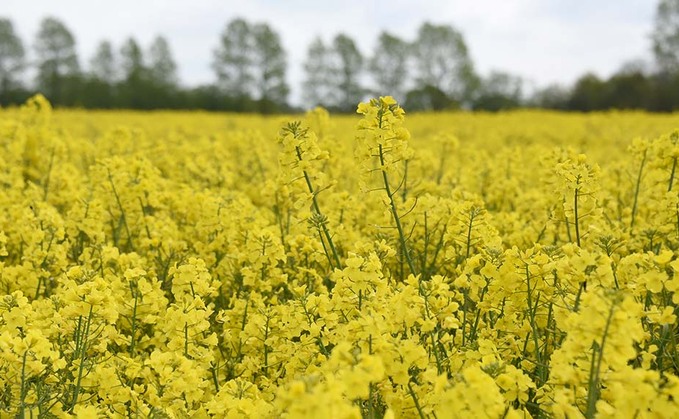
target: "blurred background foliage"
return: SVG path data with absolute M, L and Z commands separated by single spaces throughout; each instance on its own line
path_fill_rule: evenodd
M 301 83 L 303 104 L 291 105 L 289 97 L 288 57 L 278 32 L 266 22 L 250 22 L 238 17 L 226 23 L 213 52 L 214 83 L 190 87 L 182 84 L 177 74 L 178 66 L 166 37 L 159 35 L 148 46 L 141 45 L 132 37 L 117 46 L 104 39 L 86 65 L 76 51 L 76 38 L 64 22 L 52 17 L 44 18 L 29 50 L 25 41 L 18 36 L 10 19 L 0 17 L 0 106 L 18 105 L 37 92 L 43 93 L 55 106 L 101 109 L 197 109 L 239 112 L 274 113 L 293 112 L 319 105 L 335 112 L 353 112 L 357 103 L 369 96 L 392 95 L 410 111 L 461 109 L 495 111 L 517 108 L 541 108 L 587 112 L 612 109 L 632 109 L 671 113 L 679 108 L 679 0 L 659 0 L 650 45 L 653 61 L 629 61 L 607 79 L 585 73 L 570 86 L 555 85 L 534 89 L 519 75 L 497 70 L 483 76 L 476 70 L 463 34 L 451 25 L 422 22 L 414 39 L 403 39 L 397 34 L 382 31 L 372 52 L 364 53 L 349 34 L 339 33 L 329 41 L 317 37 L 308 45 Z

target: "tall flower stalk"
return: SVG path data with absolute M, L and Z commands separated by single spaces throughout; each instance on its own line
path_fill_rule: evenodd
M 363 167 L 363 173 L 368 176 L 378 170 L 381 174 L 381 188 L 386 194 L 385 202 L 389 208 L 399 237 L 399 242 L 402 256 L 405 260 L 411 273 L 416 274 L 416 267 L 409 249 L 400 214 L 394 198 L 405 182 L 405 164 L 412 156 L 412 150 L 408 148 L 409 131 L 402 126 L 404 119 L 405 112 L 391 96 L 377 98 L 358 105 L 357 113 L 364 115 L 358 126 L 357 139 L 359 143 L 356 154 Z M 392 179 L 401 177 L 399 182 L 394 183 Z
M 295 121 L 288 124 L 280 131 L 279 142 L 284 146 L 280 156 L 281 176 L 285 182 L 294 182 L 298 180 L 304 180 L 308 194 L 300 200 L 310 199 L 311 203 L 311 215 L 308 219 L 311 226 L 316 229 L 331 268 L 340 268 L 340 260 L 338 252 L 327 224 L 328 220 L 326 215 L 322 212 L 318 199 L 319 193 L 331 186 L 326 177 L 319 168 L 318 162 L 329 159 L 329 152 L 319 149 L 316 135 L 307 128 L 302 126 L 301 121 Z

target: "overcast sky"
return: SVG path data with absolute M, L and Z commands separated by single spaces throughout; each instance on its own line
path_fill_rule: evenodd
M 297 103 L 304 59 L 309 42 L 318 34 L 328 42 L 340 31 L 353 37 L 364 54 L 369 55 L 380 31 L 387 30 L 409 40 L 414 38 L 417 28 L 423 21 L 451 24 L 463 33 L 478 71 L 483 74 L 495 69 L 519 74 L 538 87 L 553 83 L 570 84 L 583 73 L 591 71 L 601 76 L 609 76 L 626 62 L 636 59 L 650 59 L 650 35 L 657 0 L 455 0 L 332 0 L 195 0 L 191 2 L 184 0 L 0 0 L 0 17 L 10 18 L 27 46 L 32 46 L 41 18 L 52 15 L 63 21 L 76 37 L 81 64 L 87 65 L 101 39 L 111 40 L 118 48 L 124 39 L 133 36 L 146 48 L 156 34 L 163 34 L 169 39 L 183 85 L 194 85 L 214 81 L 210 65 L 213 50 L 226 23 L 234 17 L 242 17 L 252 22 L 266 21 L 280 33 L 290 60 L 288 79 L 292 88 L 292 99 Z

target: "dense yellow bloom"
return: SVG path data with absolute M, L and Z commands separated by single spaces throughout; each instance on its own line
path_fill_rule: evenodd
M 386 172 L 393 172 L 398 170 L 397 165 L 409 159 L 412 155 L 412 151 L 408 147 L 410 132 L 403 125 L 405 112 L 391 96 L 373 99 L 368 102 L 359 104 L 357 113 L 364 115 L 357 126 L 357 138 L 359 145 L 356 150 L 356 157 L 361 163 L 364 171 L 369 174 L 375 169 Z
M 677 169 L 679 150 L 676 115 L 621 113 L 582 115 L 529 111 L 495 114 L 444 113 L 408 115 L 391 96 L 360 103 L 357 116 L 332 116 L 320 107 L 299 118 L 198 113 L 89 112 L 53 109 L 40 95 L 20 109 L 0 109 L 0 382 L 0 417 L 138 417 L 201 418 L 280 417 L 399 418 L 422 417 L 676 417 L 679 413 L 679 323 L 679 249 Z

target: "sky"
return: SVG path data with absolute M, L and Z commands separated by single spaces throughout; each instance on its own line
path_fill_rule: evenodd
M 52 16 L 62 20 L 75 36 L 81 64 L 86 67 L 99 42 L 107 38 L 119 49 L 125 39 L 134 36 L 146 49 L 156 35 L 162 34 L 169 40 L 183 86 L 190 86 L 213 82 L 215 77 L 210 67 L 213 51 L 226 24 L 235 17 L 241 17 L 253 23 L 267 22 L 279 33 L 289 58 L 288 79 L 292 89 L 291 101 L 299 103 L 301 82 L 304 78 L 302 67 L 308 45 L 314 37 L 320 36 L 328 43 L 340 31 L 354 38 L 362 53 L 369 56 L 381 31 L 386 30 L 408 40 L 413 40 L 422 21 L 452 25 L 463 34 L 478 72 L 483 76 L 496 69 L 522 76 L 530 89 L 555 83 L 568 86 L 584 73 L 591 72 L 603 77 L 610 76 L 625 63 L 640 59 L 650 61 L 650 38 L 657 1 L 653 0 L 381 0 L 240 0 L 111 0 L 0 0 L 0 17 L 10 18 L 27 47 L 31 49 L 42 18 Z

